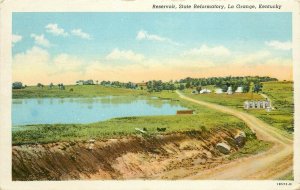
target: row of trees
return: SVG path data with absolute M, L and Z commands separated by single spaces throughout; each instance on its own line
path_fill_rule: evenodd
M 122 88 L 134 89 L 138 88 L 138 85 L 132 82 L 127 82 L 127 83 L 116 81 L 102 81 L 101 80 L 100 85 L 107 86 Z
M 147 82 L 140 86 L 141 85 L 131 82 L 126 83 L 117 81 L 101 81 L 99 85 L 108 86 L 121 88 L 136 89 L 138 88 L 143 89 L 145 86 L 149 92 L 158 92 L 164 90 L 169 90 L 173 91 L 177 89 L 182 90 L 186 88 L 194 88 L 199 89 L 203 86 L 212 85 L 218 88 L 221 88 L 224 92 L 227 91 L 228 87 L 231 87 L 234 92 L 238 87 L 242 87 L 244 92 L 248 92 L 251 90 L 254 92 L 258 92 L 262 90 L 262 82 L 273 81 L 277 81 L 277 78 L 255 76 L 235 77 L 227 76 L 229 77 L 221 77 L 199 78 L 195 78 L 187 77 L 187 78 L 174 81 L 164 82 L 160 80 L 152 80 Z M 15 89 L 19 89 L 24 88 L 21 82 L 14 82 L 12 88 Z M 59 89 L 65 89 L 63 82 L 57 85 Z M 45 86 L 38 82 L 37 87 L 43 88 Z M 55 86 L 53 83 L 49 83 L 49 88 L 53 88 Z M 88 84 L 94 84 L 93 82 Z M 87 81 L 92 81 L 91 79 Z M 98 81 L 95 83 L 98 84 Z
M 27 85 L 23 85 L 23 83 L 21 82 L 15 82 L 13 83 L 12 84 L 12 89 L 22 89 L 27 87 Z M 62 90 L 65 90 L 65 87 L 63 83 L 59 83 L 58 85 L 57 83 L 58 88 Z M 44 88 L 45 86 L 45 85 L 41 83 L 37 83 L 36 87 L 37 86 L 39 88 Z M 51 82 L 48 86 L 48 88 L 52 89 L 53 88 L 56 86 L 52 83 Z
M 12 85 L 12 89 L 22 89 L 27 87 L 27 86 L 22 84 L 22 82 L 14 82 Z
M 164 90 L 171 90 L 173 91 L 177 89 L 176 85 L 172 82 L 171 81 L 169 82 L 163 82 L 160 80 L 151 80 L 153 81 L 149 81 L 145 84 L 147 84 L 147 88 L 149 92 L 154 92 L 152 91 L 158 92 Z
M 261 91 L 263 86 L 261 82 L 274 81 L 278 81 L 278 79 L 269 77 L 250 76 L 240 77 L 233 77 L 229 76 L 227 77 L 221 77 L 199 78 L 195 78 L 187 77 L 187 78 L 175 81 L 164 82 L 160 80 L 153 80 L 146 82 L 146 87 L 149 92 L 158 92 L 164 90 L 172 90 L 172 91 L 177 89 L 182 90 L 186 88 L 195 88 L 199 89 L 203 86 L 212 85 L 218 88 L 221 88 L 224 92 L 227 91 L 228 87 L 231 87 L 234 92 L 238 87 L 242 87 L 244 93 L 250 91 L 257 92 Z M 135 89 L 139 87 L 137 84 L 130 82 L 124 83 L 117 81 L 101 81 L 100 84 L 106 86 L 111 86 L 115 87 Z
M 216 87 L 220 88 L 224 91 L 227 91 L 228 87 L 232 87 L 232 90 L 235 91 L 238 87 L 242 87 L 243 88 L 243 92 L 249 92 L 251 88 L 254 92 L 258 92 L 261 91 L 262 87 L 262 82 L 274 81 L 278 81 L 278 79 L 269 77 L 250 76 L 240 77 L 233 77 L 229 76 L 227 77 L 220 77 L 200 78 L 192 78 L 188 77 L 184 79 L 179 80 L 179 83 L 184 83 L 186 88 L 196 87 L 203 86 L 212 85 Z
M 231 87 L 234 92 L 238 87 L 242 87 L 244 93 L 250 91 L 257 92 L 261 91 L 263 87 L 262 82 L 273 81 L 278 81 L 278 79 L 269 77 L 250 76 L 240 77 L 233 77 L 229 76 L 227 77 L 221 77 L 199 78 L 193 78 L 189 77 L 176 81 L 164 82 L 160 80 L 153 80 L 146 82 L 146 87 L 149 92 L 158 92 L 164 90 L 171 90 L 173 91 L 177 89 L 182 90 L 186 88 L 192 88 L 201 89 L 202 86 L 212 85 L 218 88 L 221 88 L 224 92 L 227 91 L 228 87 Z M 116 81 L 112 82 L 108 81 L 103 81 L 99 84 L 106 85 L 118 87 L 132 88 L 133 90 L 139 86 L 131 82 L 127 83 L 123 83 Z
M 232 86 L 235 83 L 245 83 L 249 81 L 252 82 L 263 82 L 274 81 L 278 81 L 278 79 L 265 76 L 265 77 L 256 76 L 252 76 L 236 77 L 228 76 L 226 77 L 218 77 L 200 78 L 194 78 L 188 77 L 184 79 L 179 80 L 179 83 L 188 83 L 192 86 L 202 86 L 213 85 L 220 86 L 225 83 L 231 83 Z
M 62 90 L 65 90 L 65 87 L 63 83 L 59 83 L 58 85 L 57 83 L 58 88 Z M 51 89 L 55 87 L 55 85 L 51 82 L 48 86 L 49 89 Z M 44 88 L 45 85 L 41 83 L 38 83 L 37 86 L 39 88 Z

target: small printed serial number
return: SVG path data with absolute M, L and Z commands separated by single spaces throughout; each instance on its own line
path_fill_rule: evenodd
M 289 182 L 288 182 L 278 182 L 277 185 L 280 186 L 289 186 L 293 184 Z

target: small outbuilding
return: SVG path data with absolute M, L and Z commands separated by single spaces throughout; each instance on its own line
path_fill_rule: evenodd
M 243 93 L 243 86 L 242 88 L 241 86 L 237 88 L 235 92 L 236 93 Z
M 233 91 L 231 86 L 229 86 L 227 92 L 226 93 L 231 95 L 232 93 L 233 95 Z
M 222 94 L 223 92 L 224 91 L 220 88 L 216 89 L 215 88 L 215 93 L 218 94 Z
M 211 93 L 211 90 L 207 89 L 203 89 L 200 91 L 200 95 L 201 94 Z

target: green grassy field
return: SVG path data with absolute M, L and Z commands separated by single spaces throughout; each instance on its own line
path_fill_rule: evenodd
M 43 143 L 65 141 L 71 141 L 95 139 L 102 139 L 123 137 L 137 134 L 141 134 L 134 129 L 136 128 L 147 128 L 147 135 L 154 135 L 160 133 L 155 129 L 158 127 L 166 127 L 166 133 L 190 131 L 196 131 L 225 129 L 229 130 L 232 129 L 240 129 L 250 134 L 251 132 L 242 122 L 233 117 L 225 115 L 219 115 L 218 119 L 211 120 L 214 114 L 208 113 L 210 114 L 200 114 L 196 116 L 192 115 L 170 116 L 159 116 L 137 117 L 116 118 L 106 121 L 88 124 L 65 124 L 43 125 L 36 125 L 23 127 L 23 129 L 18 131 L 13 131 L 13 144 L 36 143 Z M 228 122 L 220 122 L 225 120 Z
M 267 82 L 269 83 L 264 83 L 263 93 L 267 95 L 272 101 L 272 103 L 275 108 L 276 109 L 268 113 L 265 112 L 261 113 L 258 112 L 253 114 L 258 117 L 274 126 L 278 128 L 289 132 L 293 132 L 294 126 L 294 106 L 293 87 L 293 83 L 291 82 Z
M 252 154 L 256 154 L 260 152 L 264 151 L 268 149 L 272 146 L 272 143 L 255 139 L 252 139 L 248 140 L 244 147 L 238 151 L 230 155 L 228 159 L 231 160 L 232 160 L 243 157 L 248 156 Z
M 191 91 L 193 90 L 189 89 L 184 91 L 185 94 L 190 97 L 193 98 L 209 102 L 216 103 L 221 105 L 228 106 L 235 108 L 243 108 L 243 105 L 244 101 L 252 99 L 257 100 L 263 99 L 261 95 L 252 93 L 238 93 L 230 95 L 225 94 L 217 94 L 213 93 L 207 94 L 195 94 L 197 95 L 191 94 Z
M 91 97 L 104 96 L 108 96 L 112 95 L 117 96 L 121 95 L 126 96 L 135 96 L 147 94 L 147 92 L 142 90 L 136 90 L 121 88 L 115 88 L 107 87 L 99 85 L 67 85 L 66 87 L 65 85 L 65 90 L 60 90 L 56 85 L 54 88 L 50 89 L 50 88 L 46 86 L 43 88 L 35 86 L 29 86 L 23 89 L 13 89 L 12 94 L 12 98 L 16 99 L 21 98 L 41 98 L 52 97 L 58 98 L 81 97 Z
M 281 180 L 294 180 L 294 176 L 293 171 L 284 176 L 278 179 Z
M 272 101 L 272 105 L 276 108 L 270 112 L 266 112 L 265 110 L 243 110 L 243 102 L 247 100 L 256 100 L 265 99 L 260 94 L 252 93 L 246 93 L 229 95 L 225 94 L 213 94 L 215 93 L 207 94 L 203 94 L 195 95 L 191 94 L 192 89 L 185 90 L 185 94 L 190 97 L 197 99 L 214 103 L 235 108 L 244 111 L 253 115 L 259 118 L 278 129 L 285 135 L 290 137 L 294 127 L 293 120 L 294 107 L 293 98 L 293 82 L 264 82 L 263 85 L 263 93 L 267 95 Z

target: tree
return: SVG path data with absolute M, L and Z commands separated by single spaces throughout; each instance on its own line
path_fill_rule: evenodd
M 247 82 L 242 85 L 243 89 L 243 92 L 246 93 L 250 91 L 250 82 Z
M 254 87 L 253 92 L 257 93 L 261 91 L 262 91 L 263 86 L 262 83 L 258 82 L 259 83 L 254 84 Z
M 23 84 L 20 82 L 14 82 L 12 85 L 12 89 L 22 89 L 23 88 Z
M 40 83 L 39 83 L 38 82 L 37 87 L 41 88 L 39 87 L 42 87 L 43 89 L 44 85 Z
M 170 90 L 172 91 L 176 90 L 175 84 L 173 83 L 171 83 L 170 86 Z
M 201 86 L 197 86 L 196 89 L 199 94 L 202 89 L 202 87 Z
M 191 86 L 190 82 L 187 82 L 185 86 L 186 88 L 190 88 Z
M 180 90 L 184 90 L 185 88 L 186 87 L 182 84 L 180 84 L 179 89 Z

